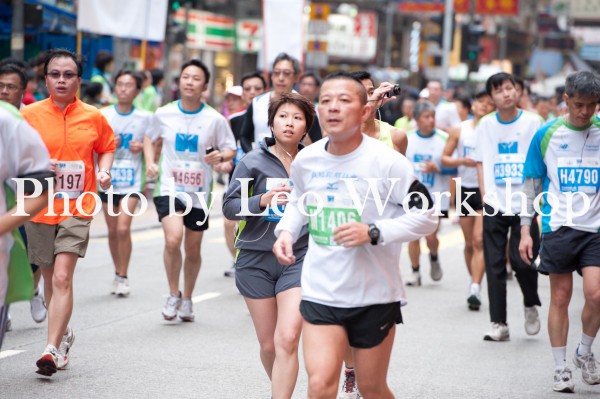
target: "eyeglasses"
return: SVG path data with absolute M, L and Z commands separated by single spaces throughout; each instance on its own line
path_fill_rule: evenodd
M 10 92 L 16 92 L 19 88 L 19 86 L 12 84 L 10 84 L 0 83 L 0 91 L 4 91 L 4 89 L 5 89 Z
M 66 80 L 70 80 L 78 76 L 77 73 L 71 72 L 72 71 L 67 71 L 61 74 L 62 73 L 58 71 L 52 71 L 46 74 L 48 76 L 53 79 L 57 80 L 61 78 L 61 75 Z
M 273 76 L 276 77 L 283 75 L 283 77 L 288 78 L 292 76 L 293 74 L 293 72 L 289 70 L 273 70 L 272 73 Z

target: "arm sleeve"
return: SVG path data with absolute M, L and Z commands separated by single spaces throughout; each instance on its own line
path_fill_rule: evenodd
M 245 114 L 244 119 L 240 133 L 240 144 L 244 152 L 247 153 L 252 150 L 252 144 L 254 140 L 254 133 L 253 110 L 253 102 L 248 107 Z
M 305 190 L 304 183 L 301 178 L 302 177 L 302 173 L 297 164 L 292 163 L 290 176 L 292 179 L 294 186 L 291 193 L 282 218 L 277 225 L 274 232 L 275 236 L 279 237 L 280 232 L 284 230 L 291 233 L 294 243 L 299 239 L 302 229 L 308 222 L 308 217 L 300 209 L 298 200 L 303 194 Z
M 406 242 L 415 240 L 433 232 L 437 227 L 438 223 L 438 219 L 434 214 L 435 210 L 430 196 L 429 199 L 430 203 L 428 208 L 422 207 L 419 209 L 412 197 L 415 195 L 410 190 L 415 188 L 416 177 L 407 171 L 412 170 L 409 161 L 404 158 L 401 162 L 395 162 L 390 170 L 389 177 L 399 179 L 393 187 L 391 200 L 400 205 L 407 204 L 409 209 L 405 209 L 403 214 L 395 218 L 379 220 L 375 223 L 380 229 L 383 240 L 383 245 L 396 242 Z M 415 204 L 412 208 L 411 204 Z
M 534 207 L 534 200 L 541 190 L 542 180 L 535 178 L 526 178 L 523 187 L 523 191 L 526 197 L 527 214 L 520 214 L 520 225 L 530 225 L 533 221 L 534 216 L 535 212 Z
M 242 186 L 239 179 L 242 178 L 254 178 L 254 177 L 242 159 L 234 170 L 227 192 L 226 192 L 223 204 L 223 215 L 230 220 L 246 220 L 249 216 L 237 215 L 241 212 L 242 206 Z M 260 207 L 260 199 L 263 193 L 251 196 L 249 192 L 244 194 L 248 201 L 248 210 L 253 214 L 258 214 L 263 211 Z M 253 181 L 247 183 L 250 190 L 250 192 L 253 185 Z

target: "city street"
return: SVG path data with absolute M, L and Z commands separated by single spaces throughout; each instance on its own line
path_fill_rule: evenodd
M 77 334 L 68 369 L 48 378 L 36 374 L 35 362 L 46 344 L 46 323 L 38 325 L 31 320 L 28 303 L 19 303 L 11 307 L 13 331 L 7 333 L 0 357 L 0 398 L 141 398 L 154 397 L 177 398 L 270 398 L 269 383 L 259 360 L 257 343 L 251 319 L 233 279 L 223 277 L 223 271 L 230 266 L 231 260 L 224 243 L 222 221 L 218 212 L 213 212 L 203 245 L 203 263 L 194 298 L 196 318 L 194 323 L 166 322 L 160 314 L 168 291 L 162 261 L 163 237 L 151 207 L 148 216 L 135 219 L 134 247 L 129 276 L 132 293 L 128 299 L 108 295 L 113 271 L 101 217 L 93 223 L 91 241 L 86 258 L 79 262 L 75 275 L 75 305 L 71 325 Z M 462 256 L 462 235 L 458 226 L 445 221 L 442 230 L 440 256 L 445 277 L 438 283 L 431 282 L 426 254 L 422 255 L 423 287 L 407 287 L 409 304 L 403 310 L 405 324 L 397 328 L 389 375 L 390 384 L 397 398 L 547 398 L 563 396 L 552 392 L 553 362 L 546 331 L 547 307 L 549 294 L 548 279 L 540 276 L 542 330 L 538 336 L 530 337 L 524 332 L 522 298 L 516 280 L 508 281 L 510 342 L 499 343 L 482 341 L 483 335 L 489 327 L 487 293 L 484 287 L 484 305 L 479 312 L 468 311 L 466 301 L 467 275 Z M 571 358 L 581 333 L 579 316 L 583 302 L 580 278 L 575 278 L 577 285 L 571 307 L 571 327 L 568 350 L 568 364 L 573 368 Z M 591 387 L 583 383 L 579 371 L 574 371 L 577 398 L 600 398 L 600 386 Z M 307 379 L 302 362 L 294 398 L 306 397 Z M 405 250 L 400 264 L 405 275 L 409 268 Z

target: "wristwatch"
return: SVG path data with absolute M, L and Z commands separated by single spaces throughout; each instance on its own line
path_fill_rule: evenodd
M 379 241 L 380 237 L 380 231 L 378 227 L 374 224 L 369 224 L 368 227 L 368 234 L 371 240 L 371 245 L 377 245 Z

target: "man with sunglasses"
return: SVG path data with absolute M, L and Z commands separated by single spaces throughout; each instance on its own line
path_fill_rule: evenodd
M 48 336 L 46 348 L 37 362 L 37 373 L 48 376 L 66 367 L 69 361 L 68 352 L 74 341 L 73 329 L 68 326 L 73 308 L 73 275 L 78 258 L 85 256 L 88 243 L 91 219 L 96 207 L 96 185 L 105 190 L 111 186 L 111 170 L 115 149 L 114 133 L 104 116 L 95 108 L 85 104 L 76 97 L 81 82 L 82 64 L 78 56 L 66 50 L 50 50 L 43 66 L 50 97 L 27 107 L 22 110 L 23 117 L 38 131 L 50 154 L 50 168 L 55 174 L 54 188 L 49 191 L 50 198 L 47 205 L 54 205 L 43 210 L 25 226 L 29 240 L 28 254 L 30 262 L 41 267 L 44 279 L 45 293 L 48 306 Z M 97 155 L 97 170 L 94 160 Z

